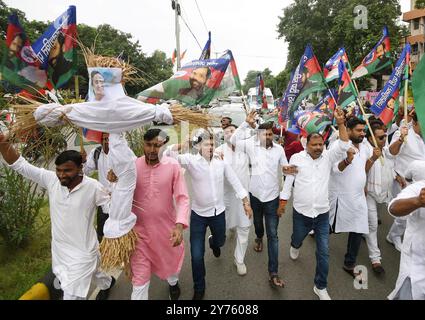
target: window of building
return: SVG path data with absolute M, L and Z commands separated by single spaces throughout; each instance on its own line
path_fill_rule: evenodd
M 418 54 L 418 52 L 419 48 L 418 43 L 416 43 L 412 45 L 412 54 L 414 55 Z
M 413 22 L 413 26 L 414 30 L 418 30 L 419 28 L 420 23 L 420 19 L 418 18 L 419 19 L 414 19 Z

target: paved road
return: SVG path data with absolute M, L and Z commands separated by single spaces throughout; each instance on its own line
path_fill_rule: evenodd
M 252 247 L 255 236 L 253 226 L 250 235 L 250 244 L 246 255 L 247 275 L 242 277 L 237 274 L 233 261 L 233 254 L 235 243 L 235 238 L 229 235 L 220 258 L 215 258 L 209 248 L 206 252 L 205 257 L 206 273 L 206 290 L 205 299 L 216 300 L 214 299 L 268 300 L 283 299 L 287 300 L 318 299 L 312 291 L 315 268 L 315 245 L 314 238 L 308 236 L 301 249 L 299 259 L 293 262 L 289 257 L 290 238 L 292 231 L 292 210 L 287 210 L 279 225 L 279 272 L 287 284 L 284 289 L 274 289 L 269 286 L 267 268 L 267 246 L 262 253 L 255 252 Z M 392 219 L 386 211 L 385 207 L 380 207 L 379 211 L 383 224 L 379 226 L 378 241 L 381 248 L 386 274 L 379 279 L 373 274 L 368 257 L 366 243 L 362 243 L 357 263 L 368 267 L 368 289 L 358 290 L 354 288 L 353 279 L 342 270 L 342 266 L 347 242 L 347 234 L 331 235 L 330 242 L 330 263 L 328 291 L 333 299 L 351 300 L 366 299 L 378 300 L 385 299 L 394 287 L 398 273 L 400 254 L 394 247 L 385 241 L 385 237 L 392 223 Z M 186 254 L 180 278 L 180 285 L 182 290 L 181 299 L 191 299 L 193 294 L 189 245 L 189 234 L 186 230 L 185 235 Z M 122 273 L 115 287 L 111 292 L 110 299 L 130 299 L 131 291 L 131 283 Z M 168 286 L 166 282 L 153 277 L 149 293 L 150 299 L 168 299 Z M 290 202 L 287 208 L 291 208 Z

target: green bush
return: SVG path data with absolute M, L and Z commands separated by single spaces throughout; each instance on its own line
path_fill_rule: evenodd
M 12 170 L 3 166 L 0 170 L 0 234 L 7 245 L 11 247 L 20 247 L 24 246 L 34 230 L 35 222 L 37 216 L 43 204 L 44 196 L 44 191 L 40 191 L 37 184 L 24 178 L 19 174 Z

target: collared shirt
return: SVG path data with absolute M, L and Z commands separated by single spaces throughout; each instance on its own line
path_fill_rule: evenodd
M 261 145 L 260 141 L 254 136 L 252 136 L 247 139 L 247 129 L 250 128 L 248 123 L 244 122 L 235 132 L 229 141 L 235 146 L 237 150 L 243 150 L 249 157 L 252 168 L 249 190 L 251 194 L 262 202 L 269 202 L 279 197 L 281 172 L 283 166 L 288 165 L 284 150 L 281 146 L 273 142 L 272 147 L 267 148 Z
M 330 150 L 324 150 L 321 156 L 314 160 L 306 150 L 296 154 L 291 157 L 290 164 L 297 166 L 298 172 L 296 176 L 287 176 L 280 198 L 287 201 L 290 197 L 294 180 L 295 178 L 294 193 L 294 197 L 293 206 L 297 211 L 307 217 L 314 218 L 321 214 L 328 212 L 330 208 L 328 194 L 330 175 L 333 164 L 345 155 L 350 146 L 349 142 L 344 142 L 339 140 L 333 144 Z
M 413 128 L 410 128 L 408 132 L 407 139 L 401 146 L 399 153 L 395 157 L 395 166 L 394 168 L 397 173 L 404 177 L 405 172 L 411 163 L 415 160 L 421 160 L 425 159 L 425 144 L 422 137 L 415 132 Z M 400 130 L 395 132 L 393 137 L 391 141 L 391 145 L 400 139 Z
M 110 196 L 106 189 L 97 181 L 84 175 L 82 182 L 71 191 L 66 187 L 61 185 L 55 172 L 36 167 L 28 163 L 22 156 L 16 162 L 9 166 L 23 176 L 37 183 L 48 191 L 52 233 L 52 263 L 53 271 L 60 281 L 63 288 L 75 295 L 83 297 L 87 295 L 89 289 L 92 272 L 96 271 L 98 255 L 98 242 L 94 225 L 95 210 L 97 206 L 109 205 Z
M 242 186 L 231 166 L 227 164 L 218 157 L 214 156 L 209 162 L 199 154 L 194 155 L 190 154 L 185 154 L 177 155 L 177 153 L 171 151 L 173 146 L 170 146 L 164 153 L 177 159 L 183 168 L 187 170 L 191 178 L 193 192 L 191 208 L 200 216 L 209 217 L 220 214 L 225 211 L 224 196 L 224 179 L 225 177 L 237 194 L 238 198 L 242 199 L 248 196 L 247 192 Z

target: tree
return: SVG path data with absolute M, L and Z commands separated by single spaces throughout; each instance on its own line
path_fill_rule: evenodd
M 425 9 L 425 0 L 416 0 L 415 7 L 417 9 Z
M 285 8 L 283 16 L 279 17 L 278 32 L 279 38 L 284 38 L 289 44 L 289 52 L 287 69 L 292 70 L 297 66 L 307 43 L 311 43 L 315 53 L 320 63 L 325 63 L 341 46 L 345 46 L 353 69 L 360 64 L 362 60 L 370 51 L 382 35 L 382 27 L 388 25 L 393 51 L 399 51 L 399 45 L 407 33 L 407 29 L 397 23 L 402 12 L 398 0 L 341 0 L 337 1 L 325 0 L 296 0 L 295 3 Z M 355 17 L 354 8 L 359 5 L 364 5 L 368 10 L 367 19 L 368 29 L 356 29 L 354 25 Z M 361 89 L 366 86 L 367 81 L 361 81 L 359 85 Z M 386 70 L 385 74 L 389 74 L 392 70 Z M 376 77 L 380 77 L 379 73 Z
M 248 71 L 246 78 L 245 77 L 243 88 L 244 92 L 247 92 L 250 88 L 255 87 L 256 87 L 256 83 L 257 77 L 259 73 L 262 73 L 263 78 L 265 86 L 269 88 L 273 91 L 274 91 L 275 87 L 275 81 L 271 71 L 268 67 L 262 71 L 252 70 Z

